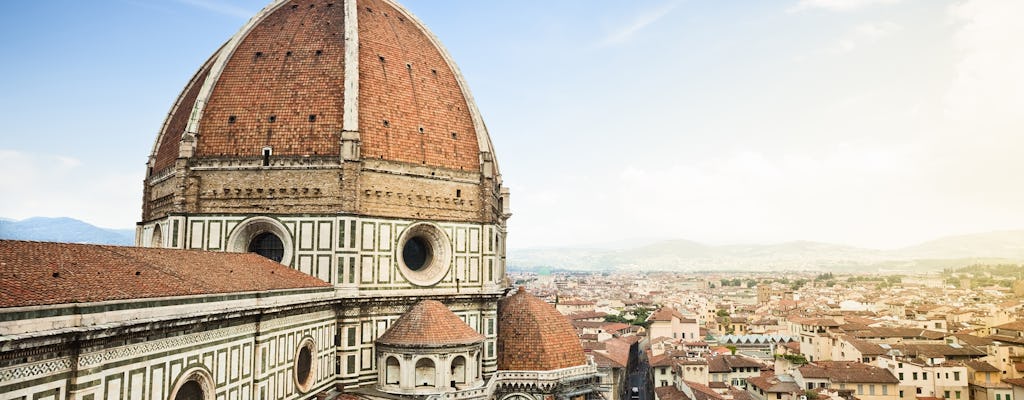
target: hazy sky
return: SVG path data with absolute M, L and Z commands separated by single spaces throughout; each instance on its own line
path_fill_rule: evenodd
M 509 247 L 576 245 L 651 238 L 682 238 L 713 243 L 813 240 L 874 247 L 896 247 L 945 235 L 1024 228 L 1024 23 L 1024 0 L 785 0 L 781 1 L 563 0 L 405 0 L 406 5 L 440 37 L 463 69 L 489 127 L 512 200 Z M 0 119 L 0 217 L 69 216 L 107 227 L 130 228 L 140 218 L 144 165 L 168 109 L 197 67 L 270 0 L 64 0 L 10 2 L 0 16 Z

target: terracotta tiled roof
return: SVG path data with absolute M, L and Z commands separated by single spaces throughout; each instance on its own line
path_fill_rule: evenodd
M 606 368 L 625 368 L 626 364 L 622 364 L 615 360 L 603 354 L 598 352 L 593 352 L 593 356 L 595 364 L 599 367 Z
M 801 391 L 800 387 L 789 377 L 785 380 L 781 379 L 773 374 L 767 373 L 763 373 L 762 375 L 755 377 L 749 377 L 745 380 L 752 385 L 766 392 L 773 393 L 796 393 Z
M 686 319 L 683 315 L 673 308 L 671 307 L 665 306 L 650 315 L 647 320 L 650 321 L 654 321 L 671 322 L 672 318 L 675 318 L 681 320 Z
M 992 327 L 996 329 L 1018 331 L 1024 331 L 1024 320 L 1018 320 Z
M 859 338 L 884 337 L 916 338 L 919 339 L 941 339 L 951 334 L 943 332 L 926 330 L 917 328 L 880 328 L 872 328 L 868 330 L 853 332 L 850 334 Z
M 1009 385 L 1020 387 L 1024 387 L 1024 378 L 1009 378 L 1000 380 L 1004 383 L 1011 384 Z
M 573 321 L 592 319 L 603 319 L 609 315 L 603 312 L 591 311 L 585 311 L 583 312 L 579 312 L 567 315 L 567 318 Z
M 605 323 L 602 328 L 607 332 L 611 333 L 621 331 L 627 331 L 631 329 L 632 325 L 623 323 Z
M 499 327 L 498 338 L 498 370 L 514 370 L 545 371 L 583 365 L 587 362 L 582 347 L 574 329 L 567 319 L 552 306 L 526 292 L 521 286 L 516 293 L 499 301 L 498 308 Z
M 692 391 L 696 400 L 722 400 L 723 396 L 712 389 L 709 386 L 695 382 L 689 381 L 682 382 L 687 385 Z
M 658 399 L 663 400 L 693 400 L 688 398 L 686 394 L 679 390 L 674 386 L 662 386 L 654 389 Z
M 866 340 L 858 339 L 848 335 L 843 335 L 842 338 L 862 354 L 866 356 L 875 355 L 883 355 L 887 353 L 887 350 L 882 347 L 878 344 L 867 341 Z
M 993 339 L 976 336 L 970 334 L 962 333 L 957 334 L 953 335 L 958 341 L 964 344 L 975 346 L 985 346 L 993 344 Z
M 857 362 L 841 361 L 824 361 L 813 364 L 805 365 L 800 368 L 801 374 L 806 377 L 824 377 L 815 369 L 819 369 L 834 383 L 899 383 L 900 381 L 889 370 Z
M 318 279 L 254 254 L 229 253 L 58 243 L 14 241 L 0 241 L 0 308 L 150 298 L 308 288 L 322 288 L 332 286 Z
M 892 348 L 901 352 L 904 356 L 915 357 L 919 356 L 928 357 L 947 357 L 951 356 L 970 357 L 984 357 L 988 353 L 976 347 L 968 345 L 964 346 L 952 346 L 948 344 L 941 343 L 933 344 L 910 344 L 905 343 L 901 344 L 895 344 L 891 345 Z
M 395 322 L 376 342 L 380 344 L 399 346 L 420 347 L 432 347 L 450 345 L 460 345 L 478 343 L 484 341 L 484 336 L 474 330 L 448 309 L 443 303 L 433 300 L 423 300 L 412 307 Z
M 964 361 L 962 364 L 976 372 L 1001 372 L 1000 369 L 987 362 L 978 360 Z

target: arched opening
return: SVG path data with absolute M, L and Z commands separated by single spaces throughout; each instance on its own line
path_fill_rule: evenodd
M 391 385 L 396 385 L 400 384 L 401 375 L 401 371 L 400 364 L 397 358 L 393 357 L 388 357 L 386 361 L 385 376 L 385 383 Z
M 158 224 L 153 226 L 154 227 L 150 242 L 150 247 L 157 248 L 163 248 L 162 230 L 161 226 Z
M 175 396 L 173 400 L 205 400 L 205 394 L 201 385 L 196 380 L 191 380 L 182 385 Z
M 452 360 L 451 367 L 451 371 L 452 379 L 455 384 L 465 384 L 467 381 L 466 358 L 462 356 L 457 356 Z
M 215 388 L 212 377 L 207 370 L 200 367 L 194 367 L 184 372 L 177 380 L 177 383 L 173 386 L 167 399 L 170 400 L 213 400 Z
M 249 252 L 256 253 L 264 257 L 279 263 L 283 260 L 284 254 L 284 245 L 281 239 L 275 234 L 268 232 L 263 232 L 254 237 L 250 242 L 248 249 Z
M 415 384 L 419 387 L 436 387 L 436 369 L 433 360 L 426 358 L 422 358 L 416 362 L 415 369 Z

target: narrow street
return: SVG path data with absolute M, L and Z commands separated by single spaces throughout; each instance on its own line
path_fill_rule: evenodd
M 631 388 L 636 387 L 639 389 L 639 400 L 654 400 L 653 386 L 650 365 L 645 353 L 638 345 L 635 354 L 634 354 L 636 361 L 629 372 L 626 381 L 626 385 L 624 392 L 620 398 L 624 400 L 631 400 Z

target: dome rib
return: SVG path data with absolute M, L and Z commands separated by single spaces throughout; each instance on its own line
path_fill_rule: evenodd
M 392 0 L 380 0 L 406 15 L 424 33 L 434 46 L 439 51 L 453 73 L 465 99 L 474 123 L 480 153 L 489 153 L 493 164 L 491 171 L 483 171 L 487 173 L 492 173 L 496 177 L 500 177 L 500 170 L 489 133 L 465 77 L 451 55 L 435 34 L 414 14 L 409 11 L 402 5 Z M 480 159 L 482 166 L 485 160 Z
M 498 308 L 498 369 L 509 371 L 547 371 L 585 365 L 586 358 L 575 329 L 565 317 L 549 304 L 527 293 L 521 286 L 516 293 L 499 301 Z
M 483 341 L 484 337 L 452 312 L 441 302 L 434 300 L 423 300 L 415 305 L 399 318 L 375 343 L 403 347 L 433 347 L 475 344 Z

